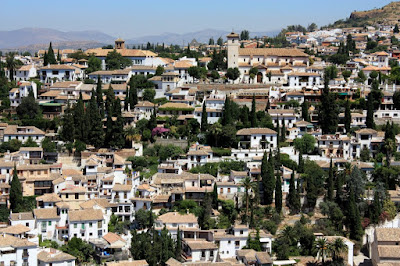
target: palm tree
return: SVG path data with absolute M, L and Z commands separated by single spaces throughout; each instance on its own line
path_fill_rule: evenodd
M 329 249 L 329 245 L 326 239 L 324 238 L 320 238 L 315 241 L 315 248 L 317 252 L 317 257 L 321 257 L 322 261 L 322 264 L 324 264 L 325 257 L 327 256 Z
M 128 141 L 132 146 L 132 141 L 140 141 L 141 137 L 138 133 L 137 135 L 136 129 L 132 126 L 130 126 L 124 129 L 124 134 L 126 141 Z
M 218 122 L 217 122 L 212 125 L 211 124 L 210 131 L 210 135 L 213 136 L 214 142 L 214 146 L 217 146 L 219 138 L 219 137 L 223 131 L 222 129 L 222 125 Z
M 12 52 L 8 53 L 7 52 L 6 59 L 6 64 L 8 71 L 9 69 L 10 80 L 13 81 L 14 79 L 14 72 L 16 68 L 20 65 L 21 65 L 21 62 L 19 60 L 15 60 L 14 55 L 14 53 L 10 53 Z
M 245 189 L 246 205 L 246 216 L 248 216 L 249 198 L 249 190 L 254 190 L 255 186 L 255 184 L 248 175 L 241 181 L 241 186 Z
M 341 256 L 340 256 L 343 252 L 347 250 L 347 246 L 344 242 L 342 238 L 338 237 L 333 242 L 329 244 L 329 248 L 330 252 L 332 255 L 332 259 L 333 261 L 337 261 Z
M 287 226 L 281 231 L 280 236 L 281 238 L 285 239 L 286 242 L 291 246 L 297 242 L 296 239 L 296 233 L 293 227 L 289 226 Z

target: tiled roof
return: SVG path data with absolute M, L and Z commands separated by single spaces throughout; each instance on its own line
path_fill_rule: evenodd
M 43 194 L 43 195 L 36 198 L 36 201 L 49 202 L 60 202 L 61 200 L 61 198 L 55 193 L 46 193 L 48 194 Z
M 304 53 L 303 51 L 297 49 L 283 48 L 239 48 L 239 55 L 245 55 L 252 56 L 256 55 L 269 56 L 273 56 L 292 57 L 308 57 L 309 55 Z
M 218 248 L 216 244 L 215 243 L 204 240 L 185 240 L 186 244 L 190 247 L 191 250 L 201 250 L 216 249 Z
M 376 235 L 376 239 L 378 242 L 378 243 L 382 241 L 392 241 L 399 242 L 400 240 L 400 228 L 376 228 L 375 231 Z
M 149 265 L 146 260 L 133 260 L 131 261 L 125 261 L 111 262 L 107 262 L 106 265 L 109 266 L 147 266 Z
M 111 189 L 114 191 L 131 191 L 132 189 L 132 185 L 131 185 L 115 184 L 113 188 Z
M 245 128 L 240 130 L 238 130 L 236 135 L 245 135 L 262 134 L 277 134 L 277 132 L 271 129 L 267 128 Z
M 4 131 L 4 135 L 44 135 L 45 133 L 45 132 L 39 129 L 34 126 L 22 126 L 12 125 L 8 125 L 5 129 Z M 18 131 L 18 129 L 27 129 L 31 131 L 32 132 L 26 132 Z
M 177 212 L 169 212 L 159 216 L 157 219 L 158 220 L 162 221 L 162 223 L 186 223 L 197 223 L 197 219 L 195 215 L 190 213 L 191 214 L 185 214 L 183 215 Z
M 34 218 L 32 212 L 23 212 L 19 213 L 11 213 L 10 216 L 11 216 L 10 219 L 11 221 L 26 220 L 34 220 Z
M 37 259 L 40 261 L 47 263 L 61 262 L 66 261 L 74 260 L 77 258 L 76 257 L 58 250 L 51 249 L 40 251 L 37 255 Z
M 33 211 L 36 219 L 40 219 L 44 220 L 51 219 L 60 219 L 60 218 L 57 214 L 57 208 L 43 208 L 41 209 L 34 209 Z
M 111 232 L 110 232 L 103 236 L 103 237 L 107 242 L 111 244 L 117 241 L 127 242 L 123 239 L 123 238 L 116 234 Z
M 86 210 L 81 210 L 69 211 L 69 221 L 73 222 L 82 221 L 94 221 L 103 220 L 103 214 L 101 210 L 99 209 L 84 209 Z
M 28 247 L 33 247 L 37 246 L 36 244 L 29 241 L 25 239 L 18 238 L 7 234 L 1 235 L 0 236 L 0 247 L 11 247 L 15 248 Z
M 20 224 L 15 224 L 17 225 L 7 227 L 5 228 L 0 228 L 0 233 L 13 234 L 20 234 L 25 233 L 30 231 L 30 228 L 24 225 Z
M 156 53 L 147 50 L 129 49 L 115 49 L 118 53 L 119 53 L 124 57 L 154 57 L 158 55 Z M 94 49 L 90 49 L 86 50 L 86 54 L 95 54 L 95 56 L 99 56 L 103 57 L 107 56 L 108 53 L 113 51 L 114 49 L 109 49 L 96 48 Z

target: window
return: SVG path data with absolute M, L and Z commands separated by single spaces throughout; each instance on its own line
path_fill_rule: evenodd
M 240 246 L 240 241 L 235 241 L 235 246 Z
M 52 224 L 52 222 L 50 221 L 48 221 L 48 225 L 51 226 Z
M 173 227 L 177 227 L 177 223 L 173 223 L 172 225 Z
M 77 193 L 75 193 L 75 199 L 79 199 L 79 194 Z
M 204 259 L 205 255 L 205 251 L 202 251 L 201 255 L 202 253 L 201 257 L 203 257 Z
M 240 230 L 240 234 L 242 235 L 243 234 L 243 230 Z
M 75 228 L 77 228 L 77 224 L 75 222 L 74 227 Z
M 58 75 L 59 72 L 57 71 L 52 71 L 53 76 L 54 75 Z
M 89 222 L 89 227 L 92 227 L 93 223 L 92 225 L 92 222 Z

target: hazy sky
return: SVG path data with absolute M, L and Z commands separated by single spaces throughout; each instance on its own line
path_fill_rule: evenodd
M 390 0 L 254 0 L 202 0 L 198 1 L 184 0 L 93 0 L 77 0 L 59 1 L 41 0 L 37 1 L 29 0 L 1 0 L 0 30 L 9 30 L 27 27 L 43 27 L 52 28 L 64 31 L 87 30 L 99 30 L 116 37 L 129 38 L 139 36 L 158 34 L 166 32 L 183 33 L 201 30 L 209 28 L 222 30 L 241 29 L 247 29 L 251 31 L 263 31 L 278 30 L 288 25 L 295 24 L 307 25 L 314 22 L 321 26 L 342 18 L 347 18 L 353 10 L 365 10 L 385 5 L 391 2 Z

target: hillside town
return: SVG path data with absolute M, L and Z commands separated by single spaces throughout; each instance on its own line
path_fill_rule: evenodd
M 248 30 L 235 31 L 204 43 L 193 40 L 183 45 L 161 43 L 129 44 L 120 37 L 111 45 L 87 49 L 59 49 L 51 42 L 46 51 L 0 53 L 0 266 L 55 265 L 96 265 L 119 266 L 160 265 L 359 265 L 387 266 L 400 264 L 400 29 L 397 23 L 341 27 L 319 27 L 314 23 L 305 27 L 298 25 L 287 26 L 276 37 L 251 36 Z

